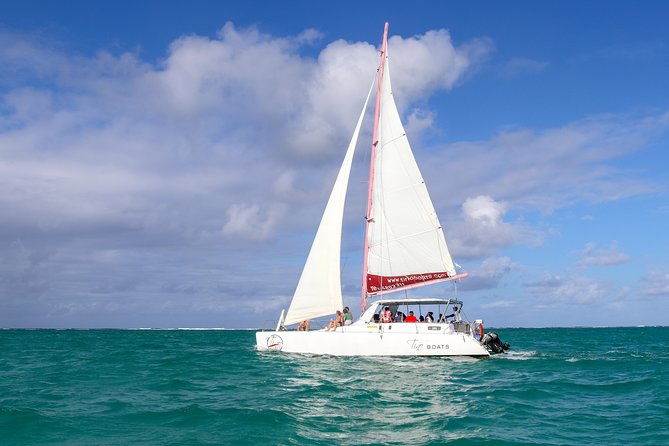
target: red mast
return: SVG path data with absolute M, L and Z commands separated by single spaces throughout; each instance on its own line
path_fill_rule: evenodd
M 388 22 L 385 22 L 378 72 L 377 90 L 374 123 L 373 135 L 371 152 L 370 175 L 368 185 L 368 202 L 366 215 L 364 247 L 363 256 L 362 295 L 362 312 L 366 310 L 367 290 L 367 280 L 368 262 L 369 244 L 368 237 L 369 233 L 370 217 L 372 205 L 372 192 L 374 172 L 374 166 L 376 149 L 378 142 L 378 127 L 380 111 L 380 106 L 382 83 L 386 56 L 387 40 Z

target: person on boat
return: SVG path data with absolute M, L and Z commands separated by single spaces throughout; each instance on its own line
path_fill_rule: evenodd
M 423 323 L 424 321 L 425 323 L 425 319 L 423 315 L 420 315 L 419 320 L 419 322 Z
M 433 323 L 434 321 L 433 312 L 429 311 L 431 312 L 428 312 L 425 318 L 425 322 L 428 323 Z
M 438 323 L 444 323 L 446 322 L 443 313 L 441 313 L 439 314 Z
M 309 329 L 309 320 L 303 320 L 298 326 L 298 331 L 308 331 Z
M 336 330 L 336 328 L 344 325 L 344 317 L 341 311 L 337 310 L 335 319 L 332 319 L 325 331 Z
M 457 306 L 454 306 L 453 309 L 453 313 L 449 315 L 445 316 L 445 319 L 452 317 L 454 318 L 454 321 L 452 322 L 461 322 L 460 310 L 459 309 Z
M 388 306 L 386 306 L 384 310 L 381 314 L 381 322 L 384 323 L 389 323 L 393 322 L 393 315 Z
M 404 322 L 410 323 L 413 322 L 413 323 L 417 322 L 417 318 L 414 315 L 413 311 L 409 311 L 409 315 L 405 318 Z
M 344 325 L 348 325 L 347 326 L 352 324 L 352 318 L 353 320 L 352 314 L 350 311 L 349 307 L 348 306 L 343 309 Z
M 404 314 L 400 311 L 398 311 L 395 316 L 394 321 L 395 322 L 404 322 Z

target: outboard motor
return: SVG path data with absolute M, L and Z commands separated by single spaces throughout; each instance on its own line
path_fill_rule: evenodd
M 492 353 L 497 354 L 502 353 L 510 348 L 509 344 L 502 342 L 497 334 L 493 332 L 487 332 L 483 337 L 480 342 L 486 349 Z

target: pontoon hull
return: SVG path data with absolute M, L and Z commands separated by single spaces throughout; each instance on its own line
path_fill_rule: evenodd
M 402 329 L 358 331 L 351 327 L 345 327 L 332 331 L 311 331 L 307 332 L 291 331 L 265 331 L 256 333 L 257 349 L 262 351 L 273 350 L 294 353 L 341 356 L 455 356 L 488 357 L 489 353 L 480 343 L 469 334 L 453 333 L 408 332 Z M 389 324 L 398 327 L 404 324 Z

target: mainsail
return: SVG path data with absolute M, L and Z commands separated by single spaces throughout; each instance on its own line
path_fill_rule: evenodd
M 364 310 L 368 296 L 460 278 L 467 274 L 458 275 L 446 244 L 443 231 L 419 169 L 414 158 L 393 97 L 388 64 L 386 22 L 378 72 L 375 124 L 371 159 L 363 273 L 362 305 Z M 353 156 L 365 112 L 373 87 L 373 82 L 362 110 L 322 218 L 283 325 L 290 325 L 304 320 L 332 314 L 343 307 L 340 264 L 342 225 L 345 200 Z
M 376 101 L 379 108 L 377 137 L 374 142 L 370 180 L 370 204 L 367 219 L 366 255 L 363 290 L 363 308 L 366 295 L 374 295 L 458 278 L 452 258 L 447 247 L 441 225 L 414 157 L 393 98 L 388 60 L 385 32 L 382 50 L 386 59 L 381 62 L 382 79 L 379 91 L 380 99 Z
M 345 200 L 353 157 L 365 112 L 374 84 L 373 82 L 367 97 L 327 204 L 301 276 L 288 311 L 284 320 L 284 325 L 290 325 L 304 320 L 332 314 L 343 307 L 341 284 L 340 256 L 343 218 Z

